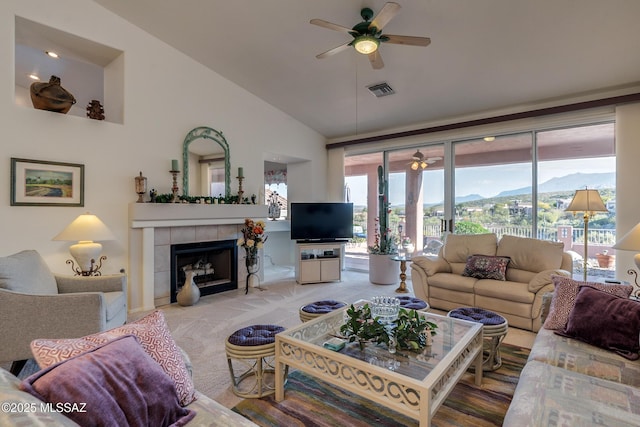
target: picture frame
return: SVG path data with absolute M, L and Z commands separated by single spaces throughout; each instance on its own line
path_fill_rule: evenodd
M 78 164 L 38 160 L 15 158 L 11 158 L 11 206 L 53 206 L 84 207 L 84 164 Z

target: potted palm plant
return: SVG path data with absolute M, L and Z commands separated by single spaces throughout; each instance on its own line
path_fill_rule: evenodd
M 378 202 L 379 214 L 376 223 L 375 240 L 373 245 L 368 247 L 369 257 L 369 278 L 371 283 L 386 285 L 396 284 L 399 280 L 400 268 L 399 263 L 393 260 L 392 256 L 397 254 L 397 247 L 391 231 L 389 227 L 388 217 L 389 213 L 388 190 L 388 184 L 386 179 L 384 179 L 384 171 L 382 166 L 378 166 Z

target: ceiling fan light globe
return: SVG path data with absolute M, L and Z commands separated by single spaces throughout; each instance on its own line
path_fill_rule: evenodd
M 415 171 L 416 170 L 417 170 L 419 166 L 418 162 L 416 162 L 414 161 L 411 165 L 411 169 Z
M 356 38 L 354 42 L 354 47 L 359 53 L 368 55 L 376 51 L 380 42 L 375 37 L 368 35 L 361 35 Z
M 424 169 L 429 165 L 424 161 L 422 161 L 420 165 L 422 169 Z

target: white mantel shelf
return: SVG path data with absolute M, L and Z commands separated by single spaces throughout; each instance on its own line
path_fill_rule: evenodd
M 242 224 L 246 218 L 266 220 L 268 212 L 267 205 L 226 205 L 162 203 L 130 203 L 129 208 L 130 228 L 150 228 L 183 226 L 206 225 L 235 224 Z

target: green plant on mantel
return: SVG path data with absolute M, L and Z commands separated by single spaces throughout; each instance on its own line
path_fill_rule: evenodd
M 205 203 L 206 204 L 215 204 L 215 200 L 219 204 L 238 204 L 239 197 L 236 195 L 225 197 L 221 196 L 217 197 L 201 196 L 183 196 L 179 196 L 180 203 L 191 204 Z M 166 194 L 157 194 L 155 197 L 155 203 L 173 203 L 173 196 L 170 192 Z M 249 204 L 248 198 L 244 198 L 243 203 L 245 204 Z
M 388 182 L 384 177 L 384 172 L 383 168 L 380 164 L 378 167 L 378 202 L 379 214 L 376 220 L 375 240 L 374 245 L 368 247 L 369 254 L 378 254 L 389 255 L 397 253 L 397 247 L 391 231 L 389 227 L 389 217 L 390 211 L 388 199 Z

